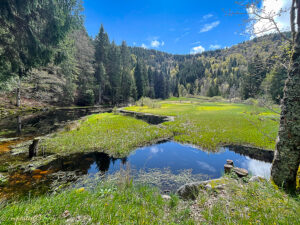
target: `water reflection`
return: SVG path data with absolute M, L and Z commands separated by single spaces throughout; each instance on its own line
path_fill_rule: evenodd
M 262 176 L 268 178 L 270 177 L 270 173 L 271 163 L 266 162 L 250 158 L 249 156 L 242 155 L 233 151 L 229 148 L 223 148 L 221 152 L 215 153 L 209 153 L 188 145 L 184 145 L 171 141 L 163 143 L 137 149 L 126 158 L 120 159 L 111 157 L 104 153 L 98 153 L 80 154 L 58 159 L 50 164 L 42 168 L 47 170 L 52 169 L 62 171 L 72 171 L 77 170 L 84 174 L 109 173 L 113 173 L 119 170 L 127 163 L 129 164 L 131 168 L 137 171 L 142 170 L 146 171 L 157 168 L 160 169 L 169 168 L 174 174 L 178 174 L 180 170 L 191 169 L 194 174 L 203 174 L 210 178 L 217 178 L 222 176 L 224 165 L 227 159 L 233 159 L 235 166 L 244 168 L 249 170 L 250 174 Z
M 62 127 L 65 122 L 76 120 L 82 117 L 90 114 L 110 111 L 112 109 L 97 108 L 91 107 L 93 108 L 83 108 L 65 109 L 61 109 L 39 112 L 31 114 L 27 114 L 15 116 L 7 117 L 1 120 L 0 121 L 0 131 L 2 131 L 0 137 L 8 138 L 13 137 L 18 137 L 39 136 L 51 133 Z
M 121 110 L 120 112 L 124 115 L 134 117 L 134 118 L 142 120 L 150 124 L 157 125 L 167 121 L 170 121 L 171 118 L 167 116 L 163 116 L 148 114 L 139 113 L 135 112 L 125 111 Z
M 4 188 L 0 188 L 0 193 L 10 193 L 12 196 L 17 193 L 21 193 L 27 195 L 29 192 L 34 193 L 39 193 L 46 192 L 48 187 L 50 189 L 60 187 L 60 182 L 67 183 L 76 181 L 82 175 L 86 175 L 96 182 L 98 178 L 102 179 L 102 177 L 97 175 L 112 174 L 121 170 L 121 168 L 125 169 L 129 164 L 132 171 L 136 171 L 138 176 L 141 169 L 142 173 L 150 171 L 157 170 L 164 172 L 167 167 L 171 174 L 178 174 L 184 170 L 192 170 L 192 174 L 196 176 L 200 174 L 202 177 L 214 179 L 222 176 L 224 165 L 227 159 L 233 159 L 235 166 L 245 168 L 253 175 L 259 175 L 269 179 L 270 173 L 271 163 L 258 160 L 235 152 L 230 148 L 222 148 L 220 152 L 216 153 L 209 153 L 188 145 L 184 145 L 171 141 L 167 142 L 158 144 L 137 149 L 127 157 L 123 158 L 119 158 L 111 157 L 107 154 L 98 152 L 84 154 L 84 153 L 61 157 L 35 170 L 31 173 L 28 172 L 11 174 L 9 178 L 9 185 Z
M 246 157 L 247 159 L 248 160 L 242 163 L 242 167 L 247 168 L 252 175 L 265 177 L 265 178 L 269 179 L 270 178 L 271 164 L 272 163 L 267 163 L 259 161 L 260 160 L 251 159 L 250 157 Z
M 107 172 L 112 172 L 120 169 L 120 167 L 125 165 L 127 161 L 127 158 L 117 158 L 111 157 L 107 154 L 99 152 L 92 152 L 94 153 L 82 154 L 75 154 L 70 156 L 58 158 L 47 165 L 40 167 L 39 169 L 43 170 L 62 171 L 66 172 L 67 171 L 75 171 L 79 174 L 94 174 L 99 172 L 103 174 Z

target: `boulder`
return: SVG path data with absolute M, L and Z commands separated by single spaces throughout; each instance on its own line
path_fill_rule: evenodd
M 180 196 L 179 197 L 185 200 L 195 200 L 197 197 L 200 191 L 200 189 L 205 190 L 211 190 L 217 188 L 217 189 L 221 189 L 223 188 L 225 183 L 226 183 L 226 179 L 221 178 L 221 179 L 208 180 L 204 181 L 189 183 L 182 186 L 178 189 L 176 193 Z
M 207 183 L 206 181 L 203 181 L 199 182 L 195 182 L 186 184 L 180 187 L 177 191 L 178 196 L 185 200 L 195 200 L 199 193 L 199 189 L 201 185 L 205 186 Z
M 234 167 L 233 170 L 239 177 L 244 177 L 248 175 L 248 171 L 246 169 Z
M 170 200 L 172 198 L 168 195 L 162 195 L 162 198 L 165 200 Z

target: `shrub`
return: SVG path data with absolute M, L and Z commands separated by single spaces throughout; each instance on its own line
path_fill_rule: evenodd
M 161 106 L 158 102 L 148 97 L 143 97 L 137 101 L 136 104 L 138 106 L 148 106 L 150 108 L 160 108 Z
M 93 105 L 95 100 L 95 98 L 93 90 L 89 90 L 91 89 L 87 90 L 83 93 L 81 95 L 78 100 L 78 105 L 86 106 Z
M 243 102 L 248 105 L 256 105 L 257 104 L 257 100 L 256 100 L 252 98 L 249 98 Z

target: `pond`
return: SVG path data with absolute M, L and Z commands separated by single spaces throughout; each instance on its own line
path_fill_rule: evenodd
M 36 113 L 26 114 L 27 113 L 17 116 L 11 116 L 0 120 L 0 138 L 13 138 L 18 137 L 22 138 L 27 137 L 32 137 L 45 135 L 56 131 L 57 129 L 62 127 L 66 122 L 76 120 L 84 116 L 97 113 L 111 111 L 111 108 L 89 107 L 84 108 L 70 108 L 49 110 L 41 111 Z
M 220 151 L 215 153 L 202 151 L 202 150 L 189 145 L 183 145 L 173 141 L 169 141 L 167 142 L 158 144 L 137 149 L 126 158 L 118 159 L 110 157 L 106 154 L 102 153 L 91 153 L 84 155 L 79 155 L 71 157 L 72 158 L 59 159 L 51 164 L 42 168 L 47 170 L 51 169 L 68 170 L 73 170 L 78 169 L 87 174 L 95 174 L 99 172 L 104 173 L 113 173 L 119 170 L 126 164 L 130 165 L 130 168 L 137 171 L 142 170 L 147 171 L 147 170 L 156 168 L 160 169 L 169 168 L 173 174 L 178 174 L 181 170 L 188 169 L 192 169 L 192 173 L 204 175 L 209 178 L 217 178 L 222 176 L 227 158 L 233 160 L 236 167 L 246 168 L 250 174 L 262 176 L 266 178 L 270 177 L 271 162 L 268 158 L 264 161 L 251 158 L 248 156 L 237 153 L 227 147 L 221 148 Z
M 235 166 L 247 169 L 251 175 L 259 175 L 269 179 L 272 159 L 267 156 L 262 160 L 258 160 L 234 151 L 228 147 L 221 148 L 220 151 L 215 153 L 202 151 L 202 150 L 189 145 L 185 145 L 172 141 L 166 142 L 157 144 L 136 149 L 128 157 L 122 158 L 114 158 L 104 153 L 99 152 L 95 152 L 84 154 L 75 154 L 65 157 L 58 158 L 47 165 L 42 166 L 31 173 L 15 173 L 10 175 L 9 182 L 6 192 L 12 192 L 24 195 L 26 196 L 29 192 L 38 194 L 47 192 L 51 188 L 60 186 L 61 184 L 57 183 L 57 179 L 63 179 L 64 183 L 74 182 L 83 175 L 87 178 L 93 179 L 99 175 L 109 174 L 113 174 L 130 165 L 130 169 L 135 172 L 138 177 L 139 171 L 146 172 L 154 169 L 158 169 L 162 171 L 167 167 L 172 174 L 178 174 L 183 170 L 191 170 L 193 174 L 198 174 L 207 179 L 219 178 L 223 174 L 225 161 L 229 159 L 234 161 Z

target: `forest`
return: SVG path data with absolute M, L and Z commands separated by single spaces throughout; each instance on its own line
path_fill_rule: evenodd
M 56 49 L 48 63 L 38 67 L 33 66 L 26 70 L 26 75 L 20 75 L 16 72 L 11 72 L 9 77 L 1 72 L 1 95 L 14 96 L 20 80 L 22 97 L 41 102 L 56 105 L 77 105 L 81 106 L 96 105 L 113 105 L 133 103 L 142 97 L 148 97 L 154 99 L 165 99 L 171 96 L 182 97 L 195 95 L 212 97 L 219 96 L 228 99 L 236 99 L 245 100 L 249 98 L 262 98 L 278 104 L 283 95 L 283 88 L 287 73 L 285 64 L 288 64 L 289 44 L 278 34 L 271 34 L 238 44 L 228 48 L 191 55 L 174 55 L 154 50 L 145 49 L 140 47 L 129 47 L 124 40 L 119 47 L 115 42 L 110 40 L 102 25 L 97 36 L 93 39 L 89 37 L 81 22 L 67 33 L 65 38 Z M 5 58 L 5 50 L 1 58 Z

